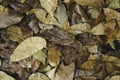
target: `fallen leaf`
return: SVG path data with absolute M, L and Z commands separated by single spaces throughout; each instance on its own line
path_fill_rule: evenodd
M 20 0 L 21 3 L 23 3 L 27 0 Z
M 0 5 L 0 15 L 3 14 L 8 11 L 8 8 L 3 7 L 5 6 Z
M 99 24 L 92 28 L 91 33 L 94 35 L 105 35 L 105 28 L 101 22 L 100 24 Z
M 48 63 L 52 66 L 57 66 L 60 62 L 61 59 L 60 58 L 62 54 L 57 50 L 54 48 L 49 48 L 48 51 Z
M 4 72 L 0 71 L 0 80 L 15 80 L 15 79 Z
M 91 61 L 89 60 L 87 61 L 81 65 L 81 68 L 89 71 L 94 71 L 94 67 L 95 67 L 97 62 L 95 61 Z
M 60 27 L 64 29 L 64 28 L 66 25 L 64 27 L 65 22 L 69 21 L 68 20 L 68 16 L 66 10 L 65 5 L 60 1 L 58 5 L 57 9 L 55 13 L 55 16 L 60 24 Z
M 35 8 L 37 9 L 31 9 L 33 10 L 29 12 L 26 14 L 33 13 L 34 13 L 38 19 L 42 22 L 46 24 L 59 25 L 59 24 L 56 19 L 49 14 L 47 14 L 47 12 L 43 9 Z
M 96 5 L 101 4 L 105 1 L 103 0 L 74 0 L 77 4 L 84 5 L 88 5 L 86 6 L 91 5 Z
M 1 65 L 1 58 L 0 60 L 0 67 Z
M 10 15 L 8 11 L 6 12 L 5 12 L 2 14 L 0 14 L 0 20 L 1 18 L 0 23 L 0 28 L 5 28 L 9 26 L 17 23 L 21 21 L 23 17 L 20 15 L 16 13 L 15 15 Z
M 54 80 L 55 76 L 55 74 L 56 68 L 53 68 L 53 69 L 46 73 L 46 75 L 50 78 L 48 79 Z
M 119 17 L 120 13 L 115 10 L 108 8 L 104 8 L 104 13 L 106 17 L 105 19 L 108 21 L 112 19 L 118 20 L 117 21 L 117 22 L 120 28 L 120 15 Z
M 54 14 L 54 10 L 55 12 L 58 2 L 58 0 L 39 0 L 41 4 L 41 5 L 52 17 Z
M 120 0 L 112 0 L 108 7 L 113 9 L 120 8 Z
M 43 67 L 38 70 L 40 72 L 48 72 L 53 68 L 49 65 L 48 65 L 44 67 Z
M 73 80 L 74 76 L 75 64 L 73 63 L 71 64 L 66 66 L 62 65 L 60 66 L 63 66 L 59 69 L 58 70 L 56 73 L 55 78 L 54 80 Z
M 7 33 L 9 37 L 9 39 L 11 39 L 13 41 L 19 42 L 19 43 L 23 41 L 24 40 L 21 29 L 19 26 L 9 26 L 7 29 Z
M 88 50 L 90 53 L 98 53 L 98 45 L 88 45 L 90 46 L 85 46 Z
M 44 74 L 40 73 L 36 72 L 38 73 L 34 73 L 29 76 L 28 80 L 49 80 L 49 78 Z
M 120 75 L 116 75 L 114 76 L 113 76 L 109 79 L 112 80 L 120 80 Z
M 72 33 L 77 34 L 86 32 L 90 32 L 91 28 L 91 26 L 87 23 L 80 23 L 78 24 L 72 25 L 71 28 L 74 32 Z
M 33 55 L 33 57 L 42 63 L 45 64 L 46 60 L 46 56 L 47 57 L 45 53 L 41 50 L 38 51 L 38 52 Z
M 46 47 L 46 40 L 44 38 L 40 37 L 31 37 L 29 38 L 28 38 L 22 42 L 21 41 L 20 45 L 16 46 L 18 47 L 13 51 L 13 53 L 10 58 L 10 61 L 13 62 L 22 60 L 31 56 L 43 48 Z

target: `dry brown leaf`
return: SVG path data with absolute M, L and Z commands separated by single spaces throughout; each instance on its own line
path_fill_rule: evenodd
M 19 26 L 9 26 L 7 30 L 7 33 L 10 39 L 13 41 L 19 42 L 19 43 L 23 41 L 24 40 L 23 37 L 21 29 Z
M 57 66 L 59 63 L 61 59 L 60 58 L 62 54 L 57 50 L 54 48 L 49 48 L 48 51 L 48 63 L 52 66 Z
M 0 80 L 16 80 L 4 72 L 0 71 Z
M 56 73 L 55 79 L 53 80 L 73 80 L 74 75 L 75 65 L 74 63 L 71 64 L 66 66 L 62 65 L 63 66 L 59 69 L 58 70 Z
M 40 73 L 36 72 L 38 73 L 34 73 L 29 76 L 28 80 L 49 80 L 49 78 L 44 74 Z
M 58 2 L 58 0 L 39 0 L 41 4 L 42 7 L 52 16 L 54 16 L 54 12 L 56 9 Z
M 13 62 L 22 60 L 31 56 L 43 48 L 46 47 L 46 40 L 44 38 L 40 37 L 31 37 L 29 38 L 28 38 L 19 44 L 17 47 L 14 51 L 10 58 L 10 61 Z

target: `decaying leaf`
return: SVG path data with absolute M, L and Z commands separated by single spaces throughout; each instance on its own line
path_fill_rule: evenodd
M 52 80 L 54 80 L 55 76 L 55 74 L 56 68 L 53 69 L 46 73 L 47 76 Z
M 40 37 L 31 37 L 29 38 L 28 38 L 22 42 L 21 41 L 20 45 L 18 45 L 16 49 L 14 51 L 10 58 L 10 61 L 13 62 L 22 60 L 31 56 L 36 53 L 43 48 L 46 47 L 46 40 L 44 38 Z
M 52 17 L 54 14 L 54 10 L 55 12 L 58 2 L 58 0 L 38 0 L 41 2 L 41 6 L 45 9 L 46 9 L 46 10 Z
M 94 35 L 105 35 L 105 28 L 101 22 L 100 24 L 99 24 L 92 28 L 91 33 Z
M 19 42 L 19 43 L 23 41 L 23 37 L 21 29 L 19 26 L 9 26 L 7 30 L 7 33 L 10 39 L 13 41 Z
M 33 57 L 42 63 L 45 64 L 46 58 L 47 57 L 45 53 L 41 50 L 40 50 L 35 54 L 34 53 Z
M 47 14 L 47 12 L 43 9 L 35 8 L 37 9 L 32 9 L 32 11 L 27 13 L 34 13 L 38 19 L 42 22 L 46 24 L 59 25 L 59 24 L 56 19 L 49 14 Z
M 17 23 L 21 21 L 23 17 L 20 15 L 16 13 L 15 15 L 10 14 L 12 15 L 10 15 L 8 11 L 6 11 L 6 9 L 4 13 L 1 14 L 0 14 L 0 20 L 1 18 L 0 23 L 0 28 L 6 28 L 6 27 Z M 1 9 L 0 9 L 1 10 L 2 10 L 2 13 L 4 10 L 3 8 L 3 10 Z M 1 13 L 1 11 L 0 11 L 0 13 Z
M 34 73 L 29 76 L 28 80 L 49 80 L 49 78 L 44 74 L 40 73 L 36 72 L 38 73 Z
M 60 60 L 61 54 L 58 50 L 57 50 L 54 48 L 49 48 L 48 51 L 48 61 L 51 66 L 57 66 L 59 63 L 61 59 Z
M 114 76 L 113 76 L 109 79 L 112 80 L 120 80 L 120 75 L 116 75 Z
M 74 34 L 77 34 L 86 32 L 90 32 L 91 28 L 91 26 L 89 24 L 85 23 L 81 23 L 73 25 L 72 24 L 71 29 L 72 29 Z
M 66 66 L 62 65 L 60 66 L 63 66 L 59 69 L 58 70 L 56 73 L 55 78 L 54 80 L 73 80 L 74 75 L 75 65 L 74 63 L 71 64 Z
M 112 0 L 112 1 L 109 5 L 108 7 L 113 9 L 120 8 L 120 0 Z
M 16 80 L 4 72 L 0 71 L 0 80 Z

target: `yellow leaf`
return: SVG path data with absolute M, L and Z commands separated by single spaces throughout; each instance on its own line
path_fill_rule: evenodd
M 91 46 L 86 46 L 86 47 L 90 53 L 98 53 L 98 45 L 89 45 Z
M 19 44 L 15 50 L 14 49 L 12 56 L 11 54 L 10 61 L 12 62 L 19 61 L 29 57 L 36 53 L 43 48 L 46 47 L 46 40 L 44 38 L 40 37 L 31 37 L 29 38 L 28 38 Z
M 19 42 L 19 43 L 23 41 L 23 37 L 21 29 L 19 26 L 9 26 L 7 30 L 7 33 L 9 37 L 12 41 L 15 41 Z
M 49 64 L 53 66 L 57 66 L 58 65 L 60 61 L 61 53 L 57 50 L 54 48 L 49 48 L 48 51 L 48 60 Z
M 116 75 L 114 76 L 113 76 L 109 79 L 112 80 L 120 80 L 120 75 Z
M 4 72 L 0 71 L 0 80 L 15 80 L 15 79 L 8 75 Z
M 99 24 L 96 26 L 92 28 L 91 33 L 94 35 L 105 35 L 105 28 L 101 22 L 100 24 Z
M 44 74 L 40 73 L 36 72 L 38 73 L 34 73 L 29 76 L 28 80 L 49 80 L 49 78 Z
M 8 11 L 8 8 L 4 8 L 6 7 L 0 5 L 0 15 Z
M 54 14 L 54 10 L 55 12 L 58 2 L 58 0 L 39 0 L 41 4 L 41 5 L 52 17 Z
M 112 0 L 112 1 L 109 5 L 108 7 L 113 9 L 120 8 L 120 0 Z

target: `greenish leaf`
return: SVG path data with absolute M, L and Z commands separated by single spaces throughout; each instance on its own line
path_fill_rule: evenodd
M 113 9 L 120 8 L 120 0 L 112 0 L 112 1 L 109 5 L 108 7 Z

